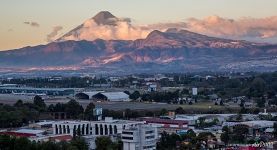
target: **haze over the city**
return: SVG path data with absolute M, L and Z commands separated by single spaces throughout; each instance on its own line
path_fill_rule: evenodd
M 33 46 L 41 44 L 46 44 L 59 38 L 74 28 L 101 11 L 108 11 L 117 17 L 120 17 L 126 25 L 130 26 L 133 30 L 126 36 L 111 36 L 111 34 L 106 35 L 103 39 L 114 39 L 133 40 L 139 38 L 145 38 L 151 30 L 160 29 L 164 29 L 168 27 L 176 27 L 211 36 L 235 39 L 241 39 L 256 42 L 263 42 L 276 43 L 277 39 L 277 1 L 275 0 L 217 0 L 171 0 L 155 0 L 151 1 L 147 0 L 139 0 L 117 1 L 107 0 L 103 1 L 95 0 L 70 1 L 66 0 L 46 0 L 28 0 L 24 1 L 20 0 L 2 0 L 0 7 L 0 17 L 1 21 L 0 28 L 0 50 L 5 50 L 19 48 L 27 46 Z M 120 30 L 115 32 L 121 34 Z

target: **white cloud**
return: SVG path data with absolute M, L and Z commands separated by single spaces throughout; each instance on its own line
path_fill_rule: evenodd
M 50 42 L 54 41 L 59 32 L 60 31 L 64 28 L 61 26 L 54 26 L 51 32 L 51 33 L 48 34 L 46 40 L 48 41 L 46 42 Z
M 203 34 L 220 37 L 240 39 L 251 39 L 270 40 L 277 37 L 277 16 L 268 17 L 264 18 L 256 18 L 244 17 L 236 20 L 227 18 L 223 18 L 218 16 L 210 16 L 203 19 L 189 18 L 182 22 L 168 23 L 162 23 L 146 25 L 133 25 L 130 19 L 119 19 L 115 21 L 115 25 L 99 25 L 92 19 L 85 21 L 82 28 L 78 30 L 74 33 L 66 36 L 61 39 L 64 40 L 94 40 L 99 38 L 102 39 L 109 40 L 113 39 L 118 40 L 132 40 L 144 38 L 153 30 L 159 30 L 164 31 L 169 28 L 175 28 L 184 29 Z

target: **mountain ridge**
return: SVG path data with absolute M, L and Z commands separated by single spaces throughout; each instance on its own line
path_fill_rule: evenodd
M 116 40 L 105 40 L 99 39 L 92 41 L 71 41 L 55 42 L 45 45 L 41 45 L 33 47 L 27 47 L 19 49 L 1 52 L 0 53 L 0 67 L 64 67 L 73 66 L 90 68 L 91 67 L 113 67 L 123 69 L 122 66 L 126 66 L 126 70 L 134 69 L 136 68 L 128 68 L 128 66 L 137 67 L 138 70 L 145 69 L 149 66 L 155 66 L 154 69 L 158 67 L 173 70 L 171 67 L 178 69 L 183 68 L 185 71 L 187 68 L 194 69 L 211 69 L 215 70 L 222 68 L 222 64 L 233 66 L 229 64 L 235 62 L 237 63 L 243 60 L 252 59 L 263 57 L 268 57 L 277 56 L 277 45 L 260 44 L 243 41 L 223 39 L 211 37 L 183 30 L 178 30 L 180 31 L 168 32 L 154 31 L 149 34 L 146 39 L 140 39 L 132 41 Z M 142 69 L 138 67 L 143 66 Z
M 5 51 L 0 51 L 0 69 L 3 68 L 25 68 L 30 71 L 30 67 L 45 70 L 56 70 L 62 69 L 84 70 L 82 69 L 93 70 L 96 68 L 100 71 L 106 69 L 112 72 L 132 72 L 143 73 L 151 71 L 161 72 L 184 71 L 196 71 L 200 70 L 207 71 L 212 70 L 217 71 L 228 70 L 238 70 L 247 68 L 254 71 L 263 68 L 271 70 L 277 70 L 277 45 L 271 44 L 250 42 L 242 40 L 236 40 L 213 37 L 177 28 L 170 28 L 163 32 L 158 30 L 151 31 L 144 39 L 128 40 L 105 40 L 97 38 L 91 41 L 83 40 L 64 40 L 64 37 L 71 36 L 79 36 L 78 30 L 84 27 L 84 24 L 81 24 L 54 42 L 48 44 Z M 121 19 L 116 17 L 107 11 L 103 11 L 91 18 L 92 23 L 96 23 L 100 26 L 116 26 Z

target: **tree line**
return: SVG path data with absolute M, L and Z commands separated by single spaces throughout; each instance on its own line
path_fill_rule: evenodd
M 60 142 L 49 141 L 45 142 L 39 142 L 31 141 L 28 139 L 24 137 L 17 138 L 17 137 L 10 136 L 6 135 L 0 135 L 0 149 L 3 150 L 87 150 L 89 149 L 87 144 L 83 138 L 75 138 L 69 142 L 62 141 Z

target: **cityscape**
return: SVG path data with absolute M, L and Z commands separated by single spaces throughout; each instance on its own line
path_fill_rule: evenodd
M 277 150 L 277 1 L 246 0 L 242 2 L 224 0 L 166 1 L 131 0 L 127 2 L 103 1 L 92 0 L 72 1 L 61 0 L 57 2 L 40 0 L 12 1 L 4 0 L 0 6 L 1 23 L 0 36 L 0 150 Z

